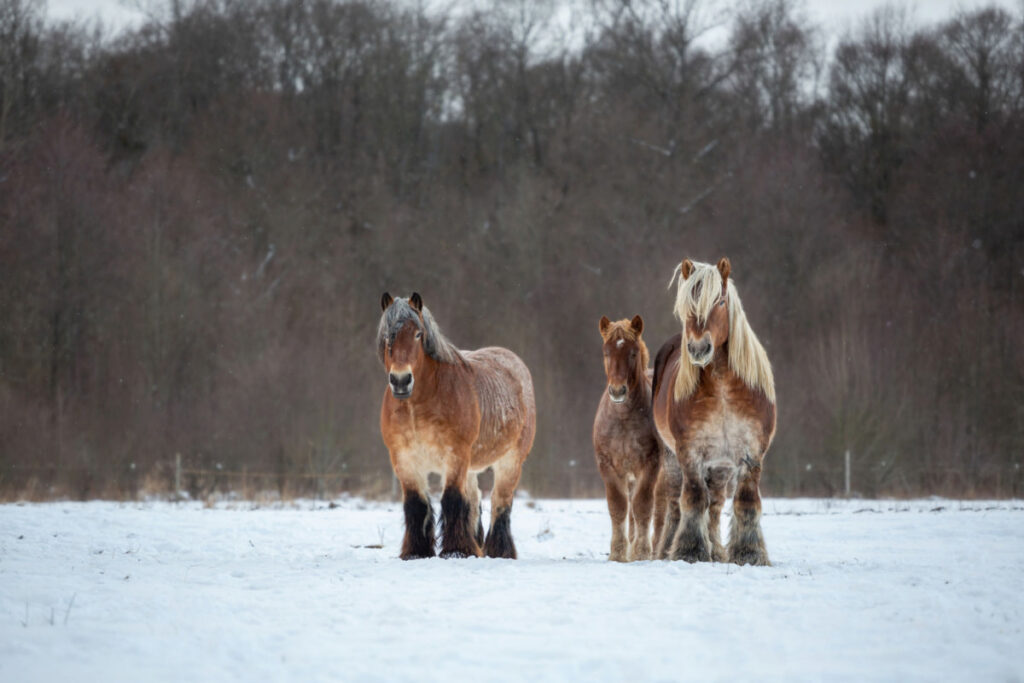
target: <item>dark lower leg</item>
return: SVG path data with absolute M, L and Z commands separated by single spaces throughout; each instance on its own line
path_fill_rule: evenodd
M 400 557 L 404 560 L 431 557 L 435 555 L 435 542 L 433 510 L 427 497 L 416 490 L 406 489 L 404 493 L 404 500 L 403 504 L 406 528 Z
M 471 508 L 468 500 L 456 486 L 448 485 L 444 490 L 441 503 L 441 521 L 442 527 L 441 558 L 479 556 L 480 551 L 475 539 L 471 523 Z
M 492 517 L 491 525 L 484 544 L 484 553 L 489 557 L 499 558 L 516 559 L 517 554 L 510 527 L 511 500 L 503 507 L 495 508 Z
M 484 551 L 487 557 L 515 559 L 517 554 L 511 531 L 510 519 L 514 496 L 521 474 L 520 461 L 510 460 L 507 455 L 505 460 L 498 463 L 494 469 L 494 485 L 491 498 L 491 522 L 484 545 Z

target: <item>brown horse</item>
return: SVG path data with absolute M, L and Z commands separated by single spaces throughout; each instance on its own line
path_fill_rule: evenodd
M 649 529 L 653 506 L 655 513 L 654 537 L 658 556 L 662 557 L 662 537 L 666 516 L 676 521 L 670 522 L 673 532 L 679 518 L 678 503 L 681 480 L 678 465 L 662 468 L 667 454 L 658 437 L 651 414 L 651 376 L 647 368 L 649 357 L 648 350 L 642 339 L 643 319 L 638 315 L 631 320 L 612 322 L 606 317 L 601 318 L 599 327 L 603 342 L 604 365 L 607 381 L 594 421 L 593 442 L 597 464 L 605 484 L 607 501 L 612 524 L 612 536 L 609 560 L 621 562 L 650 559 L 652 550 Z M 675 508 L 673 517 L 668 511 Z
M 406 299 L 383 294 L 382 301 L 383 314 L 378 327 L 378 357 L 387 370 L 389 385 L 384 394 L 381 411 L 381 430 L 395 474 L 403 488 L 406 529 L 401 552 L 402 560 L 435 555 L 434 518 L 427 487 L 428 474 L 439 473 L 445 485 L 441 501 L 441 557 L 481 556 L 481 551 L 490 557 L 516 558 L 516 551 L 510 529 L 510 514 L 523 463 L 531 449 L 535 433 L 535 403 L 531 376 L 523 361 L 506 348 L 492 347 L 462 352 L 444 337 L 417 292 Z M 494 470 L 490 528 L 484 540 L 477 475 L 488 467 Z
M 763 460 L 775 433 L 776 411 L 773 372 L 765 352 L 750 326 L 730 276 L 731 265 L 724 257 L 716 266 L 684 260 L 676 269 L 672 280 L 678 279 L 675 314 L 683 325 L 683 332 L 669 340 L 657 353 L 654 372 L 654 412 L 656 427 L 664 443 L 676 454 L 683 474 L 682 517 L 671 553 L 673 558 L 689 561 L 729 561 L 738 564 L 769 565 L 769 561 L 760 524 L 761 503 L 759 485 Z M 721 509 L 727 496 L 734 495 L 728 549 L 723 548 L 719 530 Z

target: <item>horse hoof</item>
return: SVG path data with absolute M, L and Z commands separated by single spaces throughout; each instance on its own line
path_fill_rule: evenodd
M 443 559 L 461 559 L 471 557 L 477 557 L 478 554 L 470 551 L 458 550 L 445 550 L 438 555 Z
M 424 559 L 428 559 L 434 556 L 433 554 L 421 554 L 408 553 L 400 555 L 400 559 L 404 561 Z
M 673 559 L 678 560 L 682 560 L 692 564 L 698 562 L 709 562 L 713 559 L 709 549 L 705 546 L 701 545 L 677 550 Z
M 761 549 L 748 549 L 746 550 L 734 551 L 729 558 L 730 562 L 741 566 L 745 565 L 758 566 L 771 566 L 767 553 Z

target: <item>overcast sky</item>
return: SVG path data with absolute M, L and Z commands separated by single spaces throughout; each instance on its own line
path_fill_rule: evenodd
M 52 18 L 63 19 L 86 18 L 99 15 L 108 26 L 117 29 L 140 23 L 145 15 L 136 7 L 141 3 L 137 0 L 48 0 L 48 13 Z M 834 36 L 853 26 L 874 9 L 885 4 L 885 0 L 803 0 L 803 4 L 810 19 Z M 957 8 L 974 8 L 995 3 L 1019 14 L 1024 0 L 918 0 L 905 3 L 909 5 L 919 24 L 928 24 L 950 17 Z M 153 0 L 141 0 L 142 6 L 151 5 Z M 586 2 L 580 2 L 579 6 L 586 6 Z M 569 0 L 569 4 L 576 4 Z

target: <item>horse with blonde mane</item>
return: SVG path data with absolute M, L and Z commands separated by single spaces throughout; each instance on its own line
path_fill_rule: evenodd
M 776 425 L 776 402 L 773 373 L 766 353 L 750 326 L 732 279 L 730 261 L 723 257 L 716 266 L 684 260 L 675 270 L 670 285 L 678 279 L 674 312 L 684 330 L 665 343 L 656 356 L 653 384 L 655 425 L 662 440 L 677 457 L 683 474 L 682 515 L 670 557 L 689 561 L 729 561 L 737 564 L 766 565 L 770 564 L 760 523 L 761 503 L 759 484 L 764 458 L 773 438 Z M 726 497 L 734 496 L 728 548 L 723 547 L 720 536 L 720 514 Z
M 444 486 L 441 505 L 441 557 L 481 556 L 512 558 L 517 557 L 510 526 L 510 512 L 523 465 L 534 441 L 536 416 L 532 379 L 526 365 L 511 351 L 496 346 L 470 351 L 459 350 L 444 336 L 418 294 L 397 299 L 384 292 L 377 337 L 378 357 L 386 368 L 388 380 L 381 407 L 380 428 L 395 474 L 403 488 L 405 527 L 401 559 L 432 557 L 435 553 L 434 517 L 427 486 L 429 473 L 440 473 Z M 484 538 L 477 475 L 490 467 L 494 470 L 490 527 Z
M 669 519 L 670 538 L 679 519 L 678 502 L 682 478 L 674 456 L 669 460 L 658 436 L 652 418 L 651 372 L 647 369 L 650 354 L 642 338 L 643 319 L 637 314 L 630 320 L 611 321 L 604 315 L 599 322 L 607 383 L 600 400 L 594 422 L 592 435 L 596 461 L 606 489 L 606 497 L 612 524 L 612 535 L 609 560 L 622 562 L 651 559 L 650 523 L 653 511 L 656 556 L 662 557 L 664 529 Z

